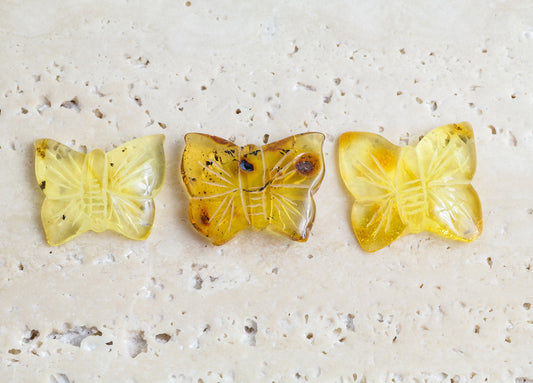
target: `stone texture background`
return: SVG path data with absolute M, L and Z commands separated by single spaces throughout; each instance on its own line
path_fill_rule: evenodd
M 8 382 L 192 382 L 419 382 L 533 382 L 533 249 L 531 242 L 533 223 L 533 3 L 528 0 L 502 1 L 285 1 L 84 1 L 3 1 L 0 5 L 0 194 L 0 380 Z M 337 167 L 337 140 L 342 131 L 359 130 L 379 133 L 395 144 L 415 144 L 420 136 L 441 125 L 468 120 L 475 130 L 479 166 L 473 182 L 484 207 L 484 234 L 472 244 L 450 242 L 427 233 L 406 236 L 374 255 L 362 252 L 348 222 L 351 199 L 341 183 Z M 310 240 L 302 244 L 265 232 L 246 231 L 223 247 L 213 247 L 193 230 L 187 219 L 188 198 L 178 172 L 184 134 L 192 130 L 234 139 L 237 144 L 261 143 L 267 133 L 271 142 L 301 132 L 320 131 L 325 134 L 326 175 L 316 198 L 318 211 Z M 156 199 L 156 224 L 148 241 L 133 242 L 113 233 L 87 233 L 57 248 L 46 245 L 40 221 L 41 192 L 34 178 L 33 140 L 44 137 L 54 138 L 79 150 L 110 149 L 133 138 L 154 133 L 166 134 L 167 174 L 165 186 Z

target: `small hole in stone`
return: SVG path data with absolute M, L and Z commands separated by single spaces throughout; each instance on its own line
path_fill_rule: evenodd
M 416 101 L 418 104 L 422 104 L 423 100 L 421 98 L 417 97 L 416 96 Z
M 402 55 L 404 55 L 406 52 L 404 48 L 403 48 L 399 50 Z
M 191 6 L 191 2 L 190 1 L 186 1 L 188 2 L 185 2 L 185 6 L 190 7 Z
M 26 107 L 21 107 L 21 112 L 22 114 L 26 114 L 28 113 L 28 109 L 24 108 Z
M 166 129 L 167 127 L 168 126 L 164 123 L 160 122 L 158 122 L 158 124 L 162 129 Z
M 401 91 L 397 91 L 396 95 L 398 96 L 403 94 L 403 92 Z
M 41 114 L 47 109 L 51 107 L 51 103 L 49 99 L 46 97 L 44 97 L 42 102 L 39 106 L 38 104 L 37 108 L 36 108 L 39 114 Z
M 516 94 L 512 94 L 511 97 L 513 99 L 515 99 L 516 98 Z
M 73 110 L 77 112 L 81 111 L 80 110 L 79 102 L 77 97 L 74 97 L 72 100 L 63 102 L 60 106 L 64 108 Z
M 526 310 L 530 310 L 531 307 L 531 303 L 527 302 L 526 302 L 523 304 L 523 308 Z
M 158 334 L 155 336 L 155 340 L 160 343 L 167 343 L 171 338 L 171 336 L 170 335 L 165 333 L 160 333 L 162 334 Z
M 497 134 L 497 130 L 496 129 L 493 125 L 490 125 L 488 126 L 491 131 L 492 134 L 495 135 Z
M 201 86 L 201 90 L 204 91 L 207 89 L 206 86 Z
M 100 119 L 102 119 L 104 116 L 102 112 L 98 109 L 94 109 L 93 112 L 96 117 Z
M 240 114 L 241 113 L 241 109 L 237 108 L 235 112 L 236 114 Z
M 307 333 L 306 338 L 310 340 L 314 337 L 313 333 L 309 332 L 311 333 Z
M 194 278 L 194 283 L 193 288 L 198 290 L 202 288 L 203 283 L 203 279 L 197 274 Z
M 265 134 L 263 138 L 263 143 L 266 144 L 268 143 L 269 139 L 269 134 Z

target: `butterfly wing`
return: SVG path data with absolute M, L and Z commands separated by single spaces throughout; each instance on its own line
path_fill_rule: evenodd
M 464 123 L 446 125 L 435 129 L 425 136 L 416 147 L 421 173 L 426 185 L 427 193 L 428 216 L 425 223 L 425 229 L 441 235 L 448 238 L 465 241 L 472 241 L 480 235 L 482 230 L 482 213 L 479 198 L 471 183 L 476 167 L 476 157 L 473 131 L 469 123 Z
M 42 205 L 41 214 L 42 221 L 48 243 L 53 246 L 61 244 L 88 230 L 90 225 L 85 215 L 82 202 L 82 174 L 85 158 L 85 154 L 75 151 L 64 145 L 52 139 L 41 139 L 34 142 L 36 152 L 35 161 L 35 169 L 37 181 L 46 197 Z
M 396 194 L 396 182 L 397 166 L 400 156 L 401 148 L 391 143 L 377 134 L 358 132 L 349 132 L 341 135 L 339 142 L 339 163 L 341 176 L 347 188 L 355 198 L 351 218 L 353 229 L 364 251 L 372 252 L 380 249 L 388 245 L 405 232 L 406 226 L 400 215 Z
M 266 177 L 268 185 L 265 189 L 270 208 L 267 212 L 268 220 L 275 230 L 284 233 L 294 240 L 302 242 L 307 240 L 314 220 L 316 208 L 312 195 L 317 191 L 324 176 L 324 163 L 322 149 L 324 135 L 320 133 L 305 133 L 297 135 L 263 146 L 262 150 L 264 158 Z
M 107 227 L 122 234 L 130 239 L 142 240 L 148 237 L 152 229 L 155 213 L 155 207 L 153 199 L 159 192 L 163 184 L 165 172 L 164 135 L 150 135 L 130 141 L 121 146 L 114 149 L 106 154 L 106 162 L 108 190 L 107 196 L 108 200 L 108 208 Z
M 182 176 L 191 199 L 189 207 L 189 219 L 198 232 L 207 237 L 216 245 L 220 245 L 231 239 L 240 231 L 250 225 L 249 219 L 245 212 L 243 204 L 241 184 L 239 174 L 239 166 L 240 148 L 232 143 L 218 137 L 194 133 L 185 135 L 186 144 L 182 159 Z

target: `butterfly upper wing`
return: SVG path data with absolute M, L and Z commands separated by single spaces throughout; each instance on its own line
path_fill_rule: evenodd
M 426 185 L 428 214 L 425 223 L 425 229 L 436 233 L 448 238 L 465 241 L 472 241 L 480 235 L 482 230 L 482 215 L 481 206 L 478 195 L 470 184 L 476 168 L 476 156 L 473 132 L 469 123 L 464 123 L 446 125 L 433 130 L 422 139 L 416 147 L 421 173 Z
M 64 145 L 52 139 L 41 139 L 34 142 L 36 152 L 35 161 L 35 171 L 38 184 L 46 197 L 41 208 L 41 217 L 47 240 L 50 245 L 59 245 L 88 230 L 90 225 L 85 215 L 82 202 L 83 191 L 82 186 L 82 174 L 84 166 L 85 154 L 75 151 Z
M 239 162 L 240 148 L 232 143 L 218 137 L 195 133 L 190 133 L 185 136 L 186 144 L 182 160 L 182 176 L 188 191 L 192 198 L 189 207 L 189 218 L 194 227 L 202 234 L 207 237 L 216 245 L 220 245 L 232 238 L 241 230 L 250 225 L 249 219 L 243 206 L 242 191 L 239 175 Z
M 341 135 L 339 142 L 339 163 L 341 176 L 347 188 L 355 198 L 351 218 L 354 231 L 362 247 L 366 251 L 373 252 L 388 245 L 405 232 L 406 226 L 401 217 L 396 196 L 396 187 L 397 167 L 402 149 L 376 134 L 359 132 L 349 132 Z
M 270 184 L 265 189 L 266 197 L 269 201 L 270 208 L 266 213 L 269 222 L 275 230 L 282 232 L 297 241 L 304 241 L 308 239 L 315 215 L 315 205 L 312 195 L 317 191 L 324 176 L 324 163 L 322 149 L 324 135 L 320 133 L 306 133 L 297 135 L 266 145 L 262 146 L 266 175 L 266 182 Z
M 165 173 L 164 135 L 150 135 L 130 141 L 114 149 L 106 154 L 108 212 L 107 227 L 118 232 L 131 239 L 142 240 L 148 237 L 152 229 L 155 213 L 155 207 L 153 199 L 159 192 L 163 184 Z

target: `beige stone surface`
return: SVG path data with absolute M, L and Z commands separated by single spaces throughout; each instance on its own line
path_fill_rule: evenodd
M 415 1 L 283 1 L 42 1 L 0 2 L 0 213 L 0 382 L 191 382 L 405 382 L 533 382 L 533 166 L 533 3 L 529 0 Z M 480 196 L 484 212 L 484 233 L 471 244 L 452 242 L 427 233 L 406 236 L 373 255 L 362 252 L 348 222 L 352 200 L 339 179 L 336 144 L 342 131 L 359 130 L 379 133 L 395 144 L 415 144 L 420 136 L 441 125 L 468 120 L 474 127 L 479 165 L 473 183 Z M 237 144 L 262 143 L 265 133 L 274 141 L 296 133 L 319 131 L 325 134 L 326 175 L 316 196 L 317 216 L 309 241 L 301 244 L 267 232 L 245 231 L 223 247 L 214 247 L 194 231 L 187 219 L 188 198 L 178 171 L 185 133 L 195 131 L 234 139 Z M 144 242 L 130 241 L 113 232 L 86 233 L 60 247 L 49 247 L 39 220 L 43 196 L 34 178 L 33 140 L 50 137 L 80 150 L 110 149 L 133 138 L 156 133 L 166 134 L 167 175 L 165 185 L 156 199 L 157 215 L 152 235 Z

